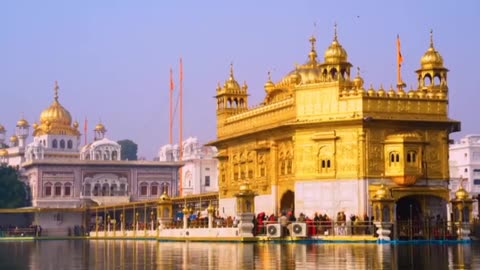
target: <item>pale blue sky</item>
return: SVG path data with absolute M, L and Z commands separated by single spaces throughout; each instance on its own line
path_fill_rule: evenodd
M 314 33 L 317 37 L 317 50 L 321 58 L 332 40 L 334 21 L 338 24 L 339 40 L 349 54 L 349 60 L 355 67 L 360 66 L 367 86 L 372 84 L 377 88 L 382 84 L 387 88 L 396 82 L 396 35 L 400 34 L 404 59 L 403 77 L 409 88 L 417 85 L 414 71 L 419 68 L 421 57 L 428 48 L 430 28 L 434 31 L 435 45 L 444 58 L 449 74 L 450 117 L 462 121 L 462 132 L 454 134 L 453 138 L 472 133 L 480 133 L 475 107 L 480 99 L 480 38 L 478 34 L 480 23 L 480 1 L 433 0 L 429 1 L 173 1 L 83 1 L 42 1 L 2 0 L 0 4 L 0 123 L 6 127 L 10 137 L 22 113 L 30 123 L 38 122 L 40 113 L 52 103 L 54 81 L 58 80 L 61 89 L 60 101 L 83 126 L 84 117 L 89 118 L 89 130 L 101 119 L 108 129 L 107 137 L 116 140 L 129 138 L 139 144 L 139 155 L 151 159 L 156 155 L 160 146 L 168 142 L 168 95 L 170 66 L 176 73 L 176 85 L 178 90 L 178 60 L 181 55 L 184 61 L 184 116 L 185 122 L 184 137 L 197 136 L 203 144 L 216 138 L 215 89 L 219 81 L 223 83 L 228 76 L 230 62 L 234 63 L 236 79 L 240 82 L 246 80 L 249 87 L 250 105 L 258 104 L 264 97 L 263 86 L 267 79 L 267 72 L 271 70 L 274 81 L 279 80 L 299 63 L 305 62 L 309 51 L 308 38 Z

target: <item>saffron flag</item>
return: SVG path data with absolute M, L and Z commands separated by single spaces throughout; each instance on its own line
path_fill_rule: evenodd
M 173 71 L 171 67 L 170 70 L 170 91 L 172 91 L 173 93 L 174 89 L 174 84 L 173 75 Z
M 403 57 L 401 53 L 401 45 L 399 35 L 397 35 L 397 51 L 398 53 L 397 58 L 398 66 L 402 66 L 401 65 L 403 62 Z

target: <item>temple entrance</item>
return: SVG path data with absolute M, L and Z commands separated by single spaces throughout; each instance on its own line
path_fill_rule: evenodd
M 295 201 L 294 192 L 290 190 L 288 190 L 282 195 L 280 203 L 280 212 L 283 213 L 287 214 L 288 212 L 292 212 L 294 215 L 294 205 Z
M 419 201 L 417 197 L 411 196 L 406 197 L 402 198 L 396 202 L 396 217 L 397 221 L 407 221 L 412 220 L 412 221 L 416 220 L 420 220 L 422 216 L 422 209 Z
M 447 201 L 439 197 L 428 195 L 417 195 L 400 198 L 396 203 L 396 218 L 397 236 L 399 240 L 406 240 L 423 239 L 427 240 L 434 239 L 449 239 L 452 235 L 452 229 L 447 222 Z

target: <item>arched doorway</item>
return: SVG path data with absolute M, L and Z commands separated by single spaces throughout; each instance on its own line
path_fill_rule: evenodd
M 294 215 L 294 207 L 295 199 L 294 192 L 290 190 L 288 190 L 282 195 L 280 203 L 280 209 L 281 213 L 285 213 L 292 212 Z
M 433 239 L 445 239 L 448 235 L 449 229 L 446 222 L 447 218 L 447 206 L 448 202 L 443 198 L 431 195 L 411 195 L 399 199 L 396 203 L 396 217 L 397 235 L 398 239 L 403 240 L 424 239 L 428 240 Z
M 407 196 L 397 201 L 396 206 L 396 217 L 397 221 L 399 221 L 420 220 L 422 216 L 422 210 L 421 205 L 419 200 L 420 199 L 413 196 Z

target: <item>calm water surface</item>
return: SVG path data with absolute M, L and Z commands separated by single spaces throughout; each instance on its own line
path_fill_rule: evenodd
M 197 243 L 115 240 L 42 240 L 44 241 L 0 242 L 0 269 L 139 269 L 330 269 L 480 269 L 480 243 L 460 244 L 429 245 L 425 244 L 413 245 L 339 244 L 301 244 L 297 243 L 275 244 Z

